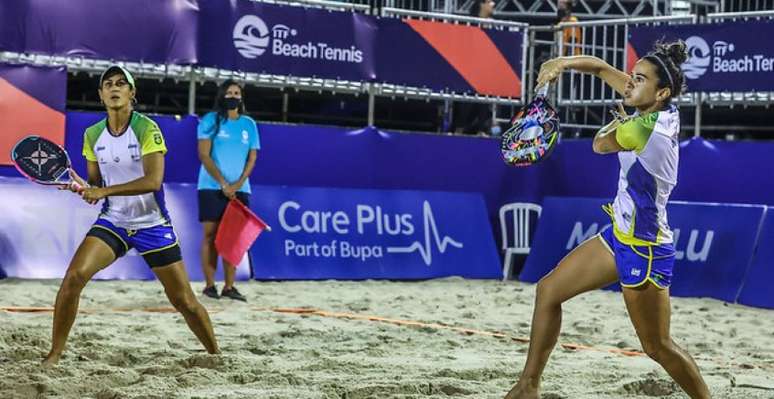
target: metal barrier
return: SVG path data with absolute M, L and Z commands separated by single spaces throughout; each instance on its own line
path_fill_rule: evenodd
M 774 0 L 723 0 L 721 6 L 721 12 L 744 12 L 754 10 L 770 10 L 774 9 Z

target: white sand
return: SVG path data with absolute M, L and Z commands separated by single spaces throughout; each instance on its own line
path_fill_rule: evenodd
M 224 356 L 207 356 L 177 313 L 111 312 L 112 307 L 168 307 L 159 282 L 91 282 L 82 295 L 81 308 L 95 312 L 79 314 L 60 366 L 43 371 L 38 363 L 49 348 L 52 313 L 0 313 L 0 398 L 364 398 L 502 398 L 515 381 L 525 359 L 527 344 L 480 335 L 465 335 L 449 330 L 261 311 L 254 308 L 305 307 L 451 325 L 489 331 L 502 331 L 514 336 L 528 336 L 535 286 L 516 283 L 448 279 L 413 283 L 379 282 L 318 282 L 242 283 L 239 287 L 252 300 L 247 304 L 204 298 L 203 303 L 212 310 L 223 309 L 211 314 Z M 674 298 L 672 334 L 696 359 L 716 398 L 774 398 L 774 312 L 708 300 Z M 607 352 L 556 348 L 544 376 L 544 398 L 686 398 L 657 364 L 645 357 L 628 357 Z M 640 348 L 619 293 L 598 291 L 578 297 L 564 306 L 564 324 L 560 342 L 581 344 L 601 348 Z M 52 306 L 60 281 L 1 280 L 0 306 Z M 198 293 L 202 284 L 193 284 Z

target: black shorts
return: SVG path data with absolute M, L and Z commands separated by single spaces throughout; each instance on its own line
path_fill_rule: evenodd
M 221 219 L 228 203 L 229 199 L 225 196 L 221 190 L 198 190 L 199 216 L 199 222 L 219 222 Z M 236 195 L 237 199 L 247 206 L 249 207 L 249 194 L 241 192 L 237 192 Z

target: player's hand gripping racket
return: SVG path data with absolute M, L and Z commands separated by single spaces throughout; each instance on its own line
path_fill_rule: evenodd
M 556 111 L 547 100 L 547 96 L 549 87 L 547 83 L 537 89 L 535 98 L 512 118 L 512 126 L 501 137 L 501 153 L 506 164 L 513 166 L 528 166 L 536 163 L 546 158 L 552 151 L 559 140 L 559 119 Z
M 59 145 L 43 137 L 32 135 L 24 138 L 15 145 L 11 152 L 11 159 L 19 172 L 34 182 L 41 184 L 70 188 L 79 192 L 83 190 L 83 185 L 71 178 L 71 164 L 67 152 Z

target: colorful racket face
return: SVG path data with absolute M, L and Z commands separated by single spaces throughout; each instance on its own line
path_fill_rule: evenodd
M 512 120 L 512 126 L 502 135 L 501 144 L 501 154 L 506 164 L 513 166 L 527 166 L 532 165 L 546 158 L 553 150 L 559 139 L 559 130 L 560 126 L 557 112 L 548 102 L 546 98 L 548 86 L 539 89 L 536 98 L 518 112 Z
M 71 166 L 69 157 L 66 151 L 59 145 L 49 140 L 42 137 L 32 135 L 24 138 L 17 143 L 12 150 L 11 154 L 11 158 L 18 171 L 31 180 L 37 183 L 47 185 L 65 185 L 71 183 L 69 172 Z

